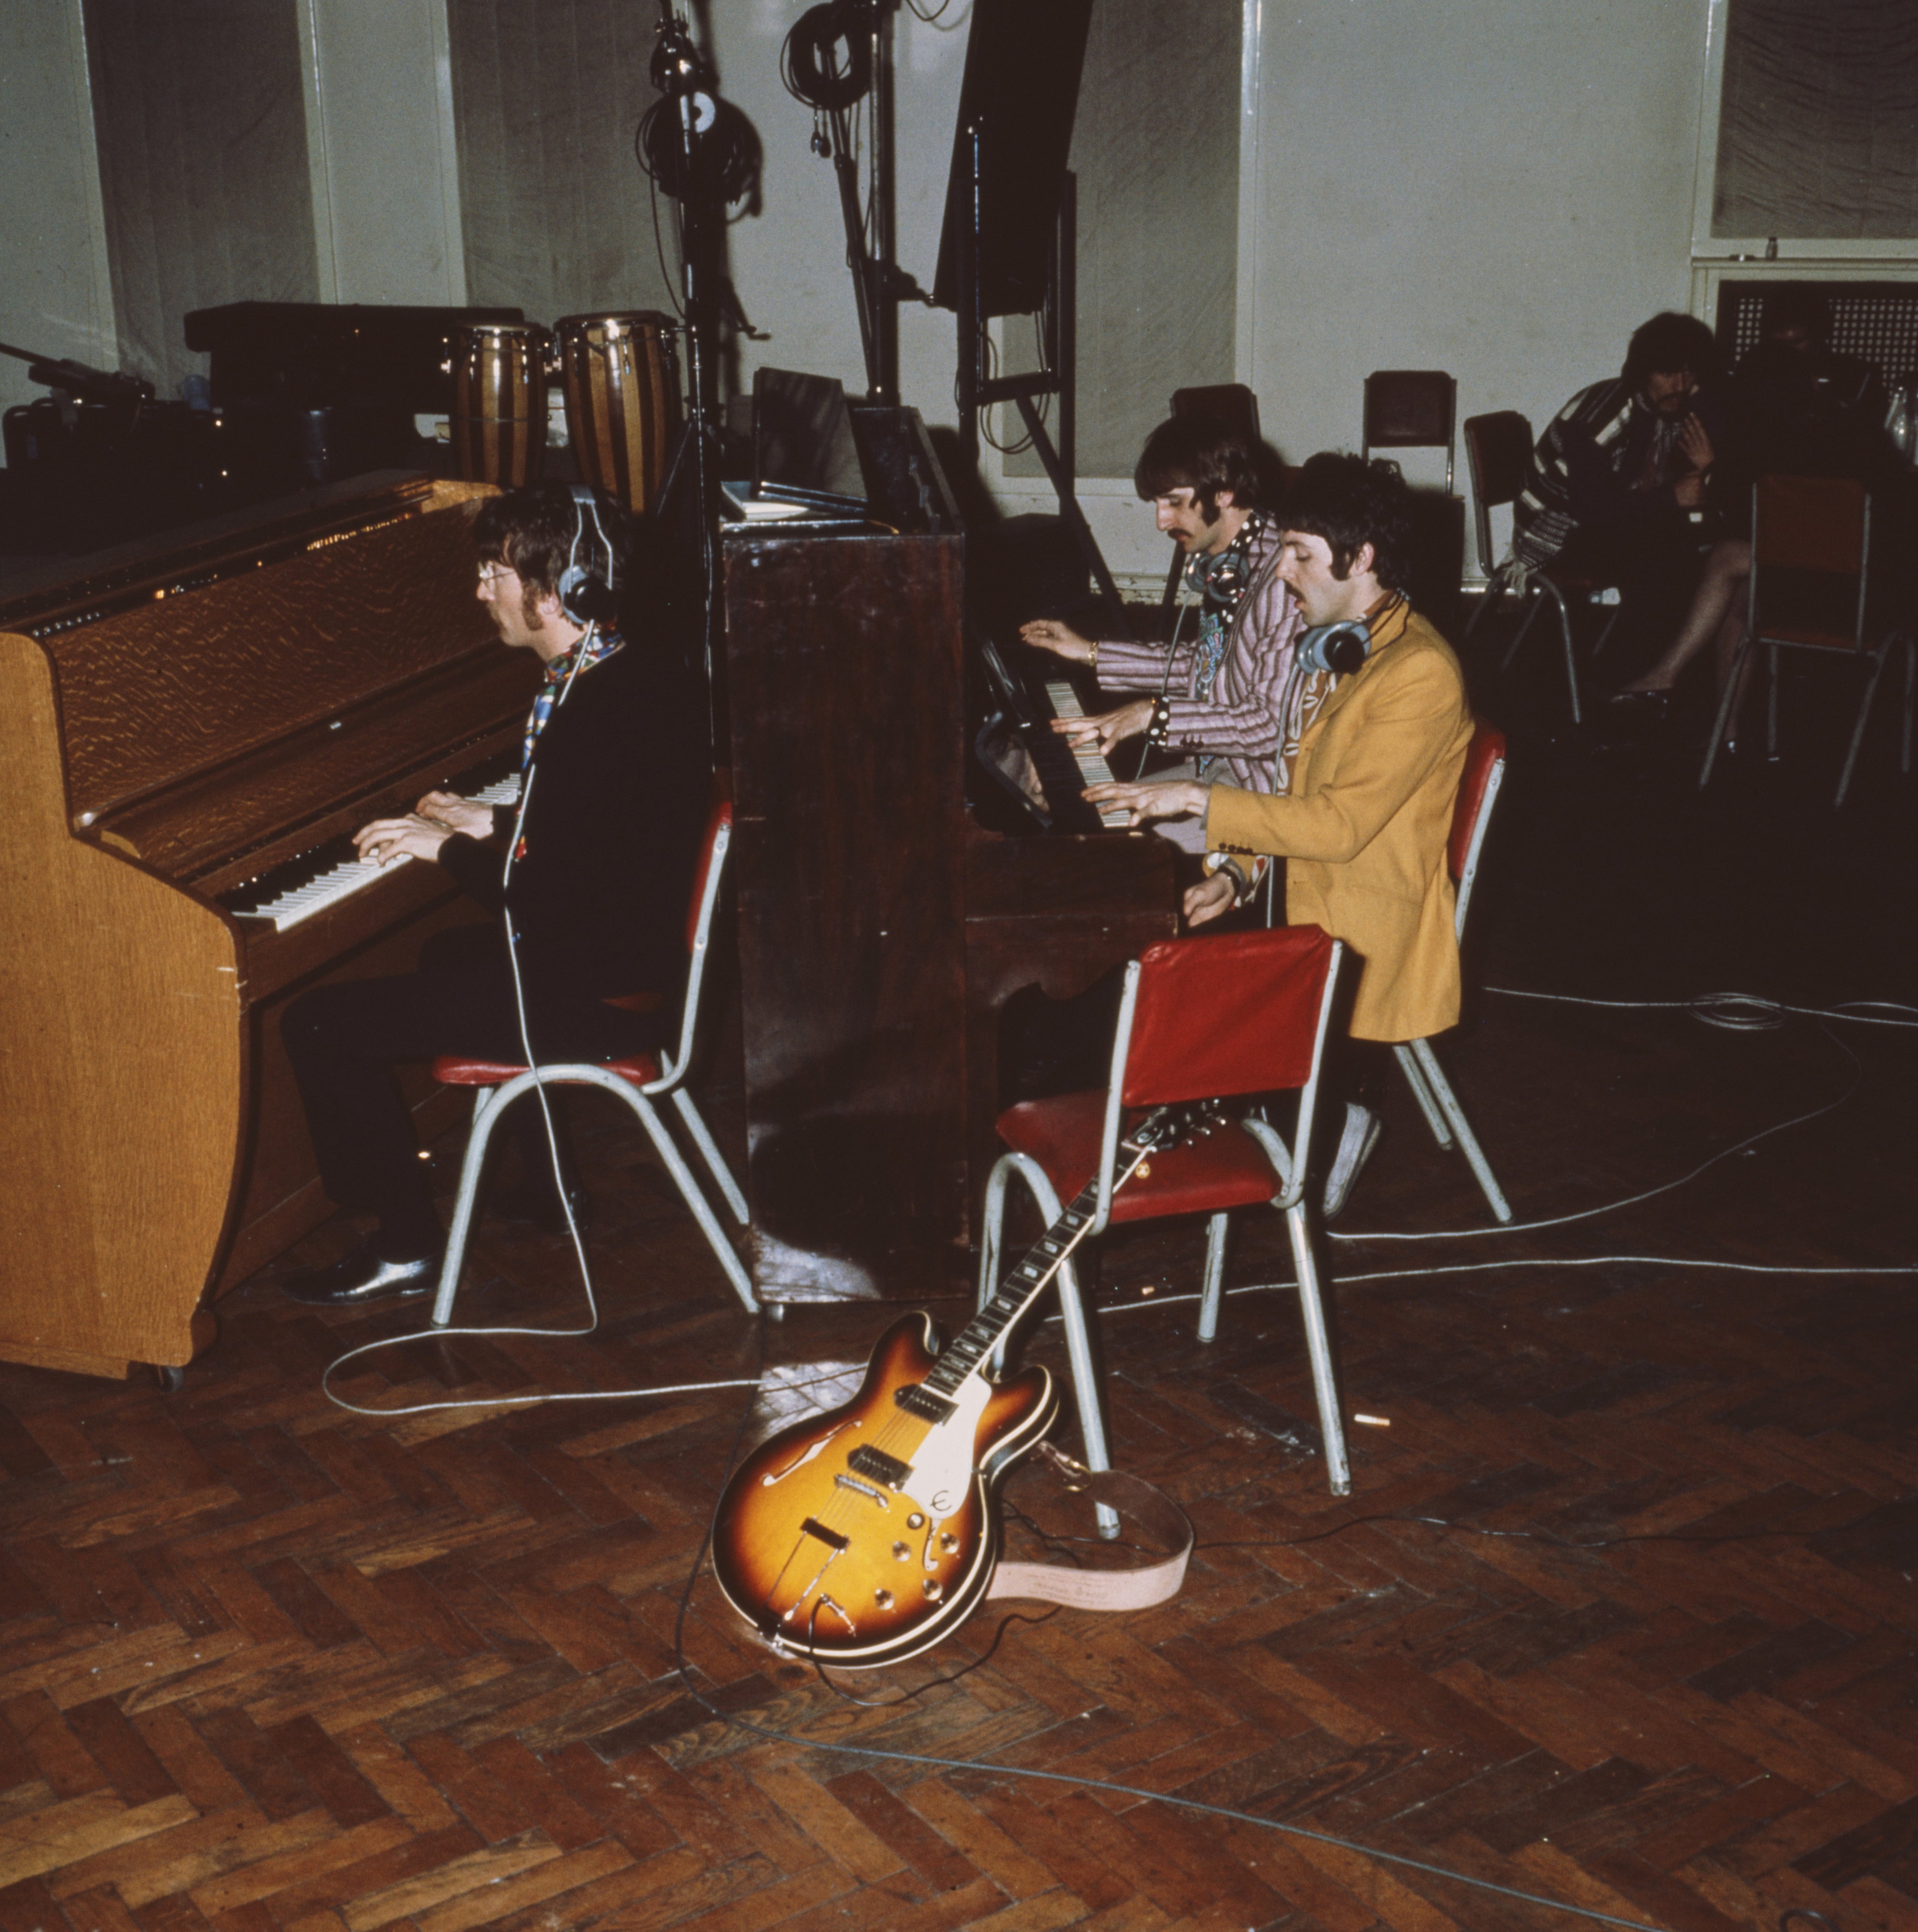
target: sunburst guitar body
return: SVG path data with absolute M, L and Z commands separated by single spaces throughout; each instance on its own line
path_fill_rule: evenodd
M 788 1426 L 757 1448 L 728 1480 L 716 1520 L 713 1556 L 720 1588 L 739 1613 L 776 1650 L 843 1666 L 899 1661 L 929 1648 L 968 1615 L 987 1592 L 1000 1546 L 995 1492 L 1011 1466 L 1041 1439 L 1058 1412 L 1052 1376 L 1037 1366 L 997 1382 L 986 1373 L 1001 1340 L 1089 1232 L 1096 1208 L 1097 1183 L 1088 1183 L 958 1337 L 942 1352 L 926 1316 L 910 1315 L 889 1329 L 875 1352 L 858 1396 L 846 1406 Z M 1157 1109 L 1122 1142 L 1115 1189 L 1141 1169 L 1149 1153 L 1185 1132 L 1187 1110 Z
M 1000 1545 L 994 1493 L 1010 1467 L 1043 1437 L 1058 1412 L 1058 1396 L 1049 1372 L 1036 1366 L 995 1384 L 976 1372 L 964 1378 L 949 1402 L 925 1386 L 938 1360 L 932 1323 L 917 1313 L 894 1324 L 876 1348 L 858 1396 L 846 1406 L 785 1428 L 762 1444 L 735 1472 L 722 1507 L 713 1546 L 716 1574 L 728 1600 L 773 1648 L 842 1666 L 868 1666 L 902 1660 L 929 1647 L 971 1613 L 988 1588 Z

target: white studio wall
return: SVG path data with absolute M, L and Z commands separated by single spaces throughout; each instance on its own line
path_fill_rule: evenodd
M 787 92 L 780 79 L 780 50 L 804 8 L 796 0 L 737 0 L 710 8 L 713 44 L 722 94 L 744 112 L 758 132 L 765 153 L 763 212 L 734 222 L 729 232 L 731 274 L 746 312 L 767 340 L 740 343 L 738 387 L 749 392 L 753 371 L 762 364 L 836 376 L 859 393 L 866 380 L 833 166 L 810 151 L 812 112 Z M 895 21 L 896 209 L 899 265 L 928 290 L 933 280 L 970 14 L 968 0 L 956 0 L 930 23 L 902 7 Z M 902 304 L 899 325 L 901 398 L 935 426 L 955 424 L 956 322 L 949 312 Z
M 112 369 L 118 360 L 85 46 L 77 0 L 10 0 L 0 10 L 0 340 L 38 352 Z M 0 410 L 29 403 L 47 393 L 28 380 L 26 364 L 0 357 Z
M 1268 433 L 1292 461 L 1322 447 L 1358 447 L 1363 380 L 1371 369 L 1444 368 L 1458 380 L 1458 417 L 1515 407 L 1539 428 L 1577 388 L 1617 371 L 1631 329 L 1658 310 L 1685 307 L 1706 0 L 1567 0 L 1546 8 L 1520 0 L 1298 0 L 1282 22 L 1268 22 L 1260 55 L 1254 261 L 1241 264 L 1252 292 L 1250 370 Z M 1442 458 L 1412 452 L 1405 468 L 1415 483 L 1440 480 Z
M 1179 367 L 1177 306 L 1161 298 L 1188 266 L 1170 259 L 1152 304 L 1133 276 L 1081 338 L 1082 418 L 1097 414 L 1102 358 L 1132 387 L 1238 376 L 1259 392 L 1267 433 L 1288 458 L 1358 442 L 1362 380 L 1373 368 L 1445 367 L 1458 377 L 1460 415 L 1516 406 L 1539 424 L 1576 388 L 1615 369 L 1637 322 L 1685 301 L 1708 0 L 1298 0 L 1282 20 L 1253 0 L 1250 122 L 1241 112 L 1234 368 Z M 267 88 L 271 167 L 244 172 L 260 130 L 233 129 L 215 173 L 234 220 L 195 207 L 192 117 L 176 113 L 164 147 L 119 116 L 96 146 L 82 0 L 14 0 L 0 12 L 0 310 L 7 340 L 137 370 L 173 388 L 185 351 L 147 338 L 179 290 L 179 257 L 112 202 L 132 142 L 189 220 L 194 304 L 248 296 L 402 302 L 517 302 L 539 321 L 577 306 L 665 306 L 644 186 L 630 155 L 631 127 L 653 98 L 643 73 L 650 28 L 626 1 L 254 0 L 219 0 L 237 40 L 263 21 L 293 56 L 221 54 L 215 64 Z M 800 0 L 714 0 L 692 10 L 726 96 L 752 120 L 766 155 L 761 208 L 730 228 L 730 268 L 746 313 L 767 339 L 740 342 L 733 379 L 744 389 L 761 363 L 815 370 L 863 386 L 858 334 L 831 167 L 809 151 L 812 117 L 780 83 L 779 52 Z M 934 22 L 902 8 L 896 24 L 898 254 L 922 284 L 932 279 L 971 6 L 954 0 Z M 901 313 L 902 393 L 935 426 L 953 424 L 954 319 L 908 304 Z M 1166 556 L 1106 437 L 1106 460 L 1121 474 L 1085 478 L 1082 500 L 1115 568 L 1149 580 Z M 580 39 L 579 82 L 533 88 L 511 36 L 562 15 Z M 506 141 L 536 147 L 564 178 L 503 225 L 497 177 Z M 179 0 L 86 0 L 86 17 L 143 42 Z M 1126 112 L 1183 126 L 1188 68 L 1170 58 L 1160 65 L 1161 104 L 1130 100 Z M 986 479 L 1008 510 L 1046 507 L 1043 480 L 1004 475 L 989 450 Z M 498 23 L 494 71 L 460 67 L 488 23 Z M 0 363 L 0 398 L 29 400 L 23 365 Z M 107 290 L 110 237 L 123 311 L 118 331 Z M 1154 312 L 1129 338 L 1124 306 L 1135 298 Z M 1139 345 L 1166 334 L 1163 362 Z
M 322 301 L 347 303 L 462 306 L 467 298 L 444 0 L 302 0 L 300 17 L 308 143 Z

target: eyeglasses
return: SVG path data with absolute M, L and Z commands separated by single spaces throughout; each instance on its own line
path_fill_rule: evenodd
M 489 563 L 479 566 L 477 574 L 479 584 L 483 586 L 490 586 L 503 578 L 513 576 L 516 574 L 512 568 L 501 564 Z

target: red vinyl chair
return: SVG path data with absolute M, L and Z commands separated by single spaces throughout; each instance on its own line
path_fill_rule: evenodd
M 986 1193 L 979 1292 L 982 1306 L 999 1286 L 1006 1190 L 1015 1176 L 1027 1185 L 1049 1224 L 1097 1176 L 1097 1210 L 1087 1237 L 1095 1238 L 1110 1224 L 1203 1212 L 1210 1218 L 1198 1334 L 1205 1342 L 1216 1336 L 1231 1210 L 1265 1203 L 1287 1217 L 1332 1493 L 1349 1492 L 1349 1469 L 1307 1216 L 1305 1173 L 1340 945 L 1314 926 L 1161 941 L 1127 966 L 1107 1088 L 1015 1105 L 996 1124 L 1008 1150 L 994 1166 Z M 1122 1130 L 1140 1111 L 1167 1103 L 1220 1100 L 1296 1089 L 1301 1099 L 1291 1144 L 1250 1106 L 1231 1109 L 1217 1132 L 1157 1151 L 1121 1192 L 1112 1185 Z M 1056 1278 L 1088 1466 L 1109 1468 L 1097 1372 L 1075 1265 L 1061 1266 Z M 1117 1516 L 1100 1510 L 1101 1534 L 1117 1534 Z
M 1502 733 L 1479 719 L 1467 752 L 1448 847 L 1448 864 L 1456 885 L 1455 933 L 1462 943 L 1469 904 L 1491 813 L 1503 782 L 1506 744 Z M 1510 1222 L 1513 1214 L 1427 1038 L 1394 1045 L 1394 1054 L 1441 1148 L 1457 1144 L 1463 1153 L 1498 1222 Z
M 731 832 L 731 803 L 722 799 L 710 815 L 688 920 L 687 940 L 691 959 L 677 1048 L 605 1063 L 556 1064 L 536 1068 L 446 1056 L 434 1062 L 434 1076 L 443 1084 L 476 1088 L 475 1112 L 432 1318 L 435 1327 L 449 1324 L 491 1135 L 508 1107 L 538 1085 L 595 1085 L 616 1095 L 636 1114 L 746 1310 L 760 1312 L 751 1279 L 654 1102 L 668 1096 L 735 1222 L 743 1226 L 749 1219 L 747 1203 L 684 1084 L 691 1060 L 713 924 Z

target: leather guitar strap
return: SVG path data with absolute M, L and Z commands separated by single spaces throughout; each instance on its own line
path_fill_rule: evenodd
M 986 1593 L 988 1600 L 1016 1598 L 1059 1603 L 1078 1609 L 1109 1612 L 1133 1611 L 1167 1600 L 1179 1592 L 1195 1539 L 1193 1527 L 1180 1506 L 1144 1480 L 1118 1471 L 1091 1472 L 1043 1441 L 1038 1451 L 1058 1472 L 1068 1488 L 1121 1511 L 1169 1554 L 1154 1562 L 1124 1569 L 1083 1569 L 1064 1564 L 1001 1561 Z

